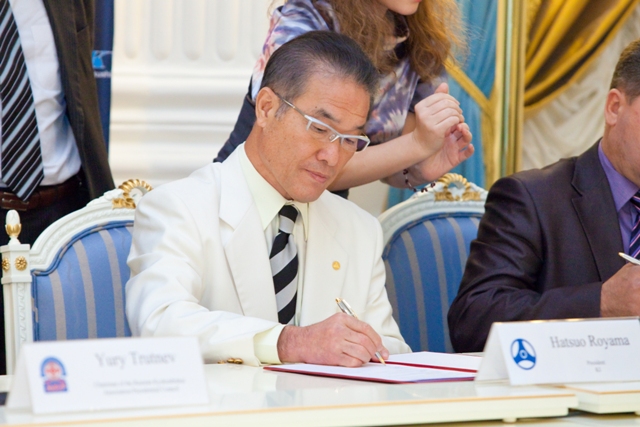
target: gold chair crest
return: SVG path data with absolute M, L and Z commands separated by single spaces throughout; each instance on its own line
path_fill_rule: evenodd
M 470 183 L 464 177 L 459 174 L 453 173 L 448 173 L 436 181 L 436 184 L 442 184 L 442 186 L 436 185 L 435 194 L 435 201 L 482 201 L 480 192 L 473 190 Z M 450 189 L 453 186 L 459 189 L 465 189 L 461 195 L 453 195 Z

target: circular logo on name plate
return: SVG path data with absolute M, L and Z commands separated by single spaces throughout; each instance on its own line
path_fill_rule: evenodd
M 45 393 L 60 392 L 67 392 L 66 373 L 65 368 L 60 360 L 54 357 L 48 357 L 41 363 L 41 376 L 44 381 L 44 387 Z
M 535 350 L 531 344 L 527 341 L 523 339 L 515 339 L 511 345 L 511 355 L 514 361 L 520 369 L 528 370 L 532 369 L 536 363 L 536 355 Z

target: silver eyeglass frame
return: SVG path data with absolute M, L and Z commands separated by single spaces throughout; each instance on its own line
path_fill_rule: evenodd
M 350 151 L 343 143 L 344 139 L 356 139 L 363 142 L 362 148 L 358 142 L 357 144 L 355 152 L 363 151 L 370 143 L 370 139 L 365 135 L 353 135 L 343 134 L 339 132 L 332 127 L 320 120 L 306 114 L 293 104 L 274 91 L 274 94 L 283 102 L 305 118 L 308 122 L 305 129 L 308 131 L 312 123 L 326 128 L 332 132 L 328 136 L 328 141 L 333 142 L 339 138 L 340 146 Z

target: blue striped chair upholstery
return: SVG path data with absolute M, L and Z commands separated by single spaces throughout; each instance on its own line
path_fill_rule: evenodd
M 32 292 L 34 303 L 34 340 L 58 340 L 88 338 L 122 337 L 131 335 L 124 313 L 124 288 L 130 274 L 126 261 L 129 253 L 133 221 L 113 221 L 85 229 L 74 236 L 65 246 L 60 249 L 52 264 L 45 270 L 33 270 Z
M 484 212 L 485 191 L 456 174 L 446 174 L 428 193 L 418 193 L 412 198 L 384 212 L 380 217 L 384 233 L 385 245 L 383 253 L 387 276 L 386 287 L 394 312 L 394 316 L 406 341 L 414 351 L 452 352 L 447 323 L 448 308 L 456 295 L 465 266 L 471 241 L 476 237 L 479 222 Z
M 131 335 L 125 316 L 125 285 L 131 275 L 126 261 L 129 254 L 136 203 L 151 187 L 139 180 L 130 180 L 79 210 L 59 219 L 44 230 L 32 246 L 19 244 L 19 216 L 14 210 L 7 214 L 7 230 L 11 237 L 8 245 L 2 246 L 3 288 L 5 300 L 5 319 L 7 371 L 12 373 L 21 344 L 29 341 L 126 337 Z

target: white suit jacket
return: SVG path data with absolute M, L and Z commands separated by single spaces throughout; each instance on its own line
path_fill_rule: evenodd
M 258 212 L 240 166 L 239 157 L 234 154 L 223 163 L 214 163 L 197 170 L 187 178 L 161 186 L 143 197 L 136 211 L 131 251 L 128 260 L 132 275 L 126 286 L 126 313 L 133 334 L 141 336 L 198 336 L 204 360 L 211 362 L 240 357 L 247 364 L 258 365 L 253 342 L 254 335 L 278 325 L 274 288 L 264 232 Z M 310 203 L 304 284 L 300 309 L 300 326 L 317 323 L 338 312 L 335 297 L 346 298 L 361 319 L 369 324 L 382 336 L 385 347 L 392 353 L 411 351 L 400 336 L 384 286 L 385 272 L 382 258 L 382 229 L 376 219 L 350 202 L 325 191 L 317 201 Z M 341 267 L 334 269 L 335 260 Z

